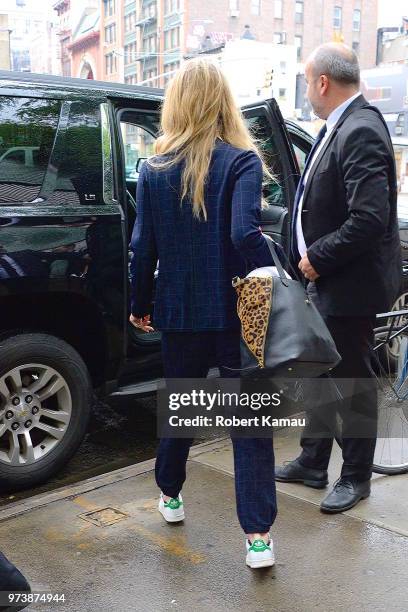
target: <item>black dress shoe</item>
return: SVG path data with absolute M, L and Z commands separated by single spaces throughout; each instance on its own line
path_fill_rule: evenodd
M 282 466 L 275 466 L 275 479 L 280 482 L 298 482 L 310 487 L 318 489 L 326 487 L 328 483 L 328 475 L 326 470 L 321 470 L 305 467 L 300 463 L 298 459 L 296 459 Z
M 344 478 L 340 478 L 335 484 L 332 490 L 322 502 L 320 506 L 321 511 L 327 513 L 336 513 L 345 511 L 352 508 L 361 500 L 367 498 L 370 494 L 370 480 L 359 482 Z
M 27 603 L 23 605 L 11 606 L 7 605 L 7 595 L 3 595 L 9 593 L 23 592 L 30 593 L 31 589 L 29 584 L 21 572 L 0 552 L 0 591 L 2 594 L 3 599 L 0 604 L 0 612 L 15 612 L 18 610 L 22 610 L 30 604 Z

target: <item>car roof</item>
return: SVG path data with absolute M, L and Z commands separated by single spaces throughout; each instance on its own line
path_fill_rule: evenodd
M 105 97 L 142 98 L 150 100 L 154 100 L 161 101 L 165 94 L 163 89 L 112 82 L 99 81 L 95 80 L 57 76 L 53 75 L 0 70 L 0 87 L 5 87 L 9 88 L 27 86 L 33 86 L 48 89 L 75 92 L 82 95 L 92 93 L 96 96 Z

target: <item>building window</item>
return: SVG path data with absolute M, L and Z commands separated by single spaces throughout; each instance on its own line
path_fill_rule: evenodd
M 142 10 L 143 19 L 147 19 L 151 18 L 156 17 L 156 6 L 155 2 L 150 4 L 146 6 L 143 6 L 143 12 Z
M 132 85 L 137 83 L 137 76 L 138 75 L 135 74 L 131 75 L 125 76 L 125 84 L 128 84 Z
M 115 14 L 115 0 L 105 0 L 105 16 L 111 16 Z
M 126 45 L 125 44 L 124 51 L 124 61 L 125 65 L 132 63 L 136 61 L 136 57 L 137 47 L 136 42 L 133 42 Z
M 295 23 L 299 24 L 303 23 L 304 9 L 304 5 L 303 1 L 296 1 L 295 6 Z
M 68 46 L 70 42 L 70 38 L 66 38 L 62 40 L 61 41 L 61 51 L 62 55 L 66 55 L 69 53 Z
M 164 34 L 164 49 L 166 50 L 179 48 L 180 44 L 180 29 L 181 28 L 177 27 L 166 31 Z
M 177 61 L 165 65 L 164 70 L 166 75 L 164 78 L 164 85 L 166 85 L 171 79 L 174 75 L 174 74 L 180 67 L 180 63 L 181 62 Z
M 259 16 L 261 12 L 260 0 L 251 0 L 251 14 Z
M 136 11 L 133 11 L 124 17 L 124 27 L 125 33 L 127 33 L 135 30 L 136 24 Z
M 157 79 L 155 78 L 157 75 L 157 68 L 152 68 L 154 69 L 146 70 L 143 73 L 143 82 L 144 86 L 157 87 L 157 83 L 156 85 Z
M 336 6 L 334 7 L 333 26 L 335 30 L 341 30 L 342 26 L 342 7 Z
M 282 44 L 283 42 L 283 33 L 281 32 L 275 32 L 273 36 L 273 40 L 274 44 Z
M 112 52 L 105 55 L 105 73 L 108 74 L 112 74 L 116 72 L 116 53 Z
M 71 75 L 71 64 L 70 60 L 64 60 L 66 61 L 62 61 L 62 76 L 65 77 L 70 77 Z
M 229 7 L 230 11 L 238 11 L 239 9 L 239 1 L 237 0 L 229 0 Z
M 157 48 L 157 38 L 155 34 L 145 38 L 143 44 L 143 49 L 145 53 L 149 53 L 152 54 L 156 52 Z
M 286 89 L 284 88 L 279 88 L 279 96 L 280 100 L 286 100 Z
M 274 7 L 274 17 L 277 19 L 282 19 L 283 17 L 283 1 L 281 0 L 275 0 Z
M 280 64 L 280 70 L 281 74 L 286 74 L 287 70 L 287 63 L 285 61 L 281 61 Z
M 360 46 L 359 42 L 355 41 L 352 43 L 352 47 L 354 51 L 357 55 L 359 54 Z
M 111 44 L 116 42 L 116 24 L 114 23 L 106 27 L 105 28 L 105 39 L 106 43 Z
M 180 8 L 180 0 L 165 0 L 165 13 L 163 14 L 167 15 L 178 12 Z
M 300 62 L 302 57 L 302 51 L 303 41 L 303 37 L 298 35 L 297 34 L 294 39 L 297 52 L 297 61 Z
M 353 13 L 353 31 L 359 32 L 361 28 L 361 12 L 359 9 L 355 9 Z

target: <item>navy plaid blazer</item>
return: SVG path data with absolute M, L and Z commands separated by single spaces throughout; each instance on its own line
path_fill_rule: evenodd
M 231 281 L 234 276 L 245 276 L 251 269 L 272 264 L 272 259 L 265 239 L 260 229 L 262 181 L 262 164 L 256 153 L 236 148 L 217 138 L 213 151 L 205 189 L 205 199 L 208 221 L 199 221 L 193 216 L 191 201 L 186 197 L 181 206 L 181 177 L 184 161 L 163 169 L 157 169 L 145 162 L 139 176 L 136 199 L 137 215 L 131 238 L 131 311 L 134 316 L 141 317 L 150 313 L 156 265 L 159 259 L 159 267 L 152 323 L 159 330 L 187 331 L 220 330 L 238 328 L 240 324 L 236 311 L 237 297 Z

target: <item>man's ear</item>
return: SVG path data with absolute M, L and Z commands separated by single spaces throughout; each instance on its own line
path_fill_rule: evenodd
M 322 75 L 319 77 L 320 93 L 322 95 L 323 95 L 327 93 L 329 85 L 329 80 L 327 76 L 326 75 Z

